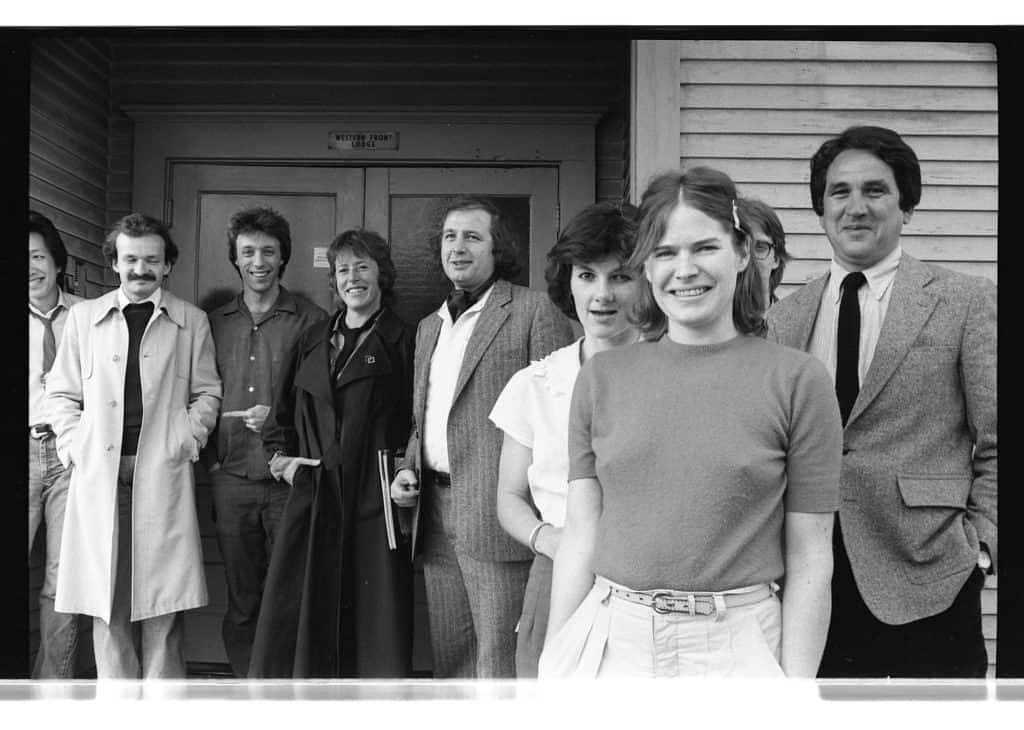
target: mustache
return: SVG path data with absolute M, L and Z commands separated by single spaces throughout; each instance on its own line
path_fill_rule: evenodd
M 127 276 L 128 281 L 147 281 L 156 282 L 156 275 L 147 273 L 139 275 L 131 273 L 130 272 Z

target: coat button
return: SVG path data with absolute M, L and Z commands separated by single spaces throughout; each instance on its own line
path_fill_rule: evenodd
M 115 362 L 121 361 L 120 360 L 120 356 L 116 354 L 112 356 L 112 360 Z
M 254 386 L 249 386 L 248 388 L 248 392 L 254 392 L 255 389 Z
M 112 444 L 108 444 L 105 448 L 106 452 L 107 450 L 108 452 L 113 450 L 113 446 Z
M 117 405 L 117 401 L 115 400 L 111 400 L 108 404 L 112 407 L 116 407 Z

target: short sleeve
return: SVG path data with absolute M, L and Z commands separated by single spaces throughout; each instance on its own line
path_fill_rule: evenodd
M 809 356 L 797 369 L 793 382 L 791 401 L 786 473 L 787 477 L 785 508 L 786 512 L 832 512 L 839 508 L 839 482 L 842 458 L 843 433 L 838 404 L 830 377 L 822 364 Z
M 533 449 L 534 433 L 532 411 L 534 399 L 529 396 L 532 377 L 532 365 L 518 371 L 509 379 L 498 398 L 489 415 L 490 419 L 498 428 L 524 446 Z
M 596 461 L 593 449 L 591 425 L 593 421 L 595 372 L 594 359 L 584 364 L 575 383 L 570 407 L 568 440 L 569 448 L 569 469 L 568 478 L 569 482 L 579 479 L 596 477 Z

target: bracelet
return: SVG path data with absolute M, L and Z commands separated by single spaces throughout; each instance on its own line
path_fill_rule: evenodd
M 536 547 L 536 541 L 540 531 L 545 526 L 551 526 L 551 524 L 545 521 L 540 521 L 533 529 L 529 537 L 528 544 L 531 550 L 534 554 L 538 554 L 538 551 Z

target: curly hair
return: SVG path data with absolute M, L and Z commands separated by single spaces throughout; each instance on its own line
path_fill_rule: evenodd
M 278 241 L 281 252 L 281 263 L 278 273 L 278 277 L 283 277 L 287 263 L 290 258 L 292 241 L 288 221 L 279 213 L 270 207 L 253 207 L 238 211 L 230 218 L 227 241 L 229 262 L 236 265 L 237 253 L 236 241 L 239 235 L 245 234 L 262 233 Z
M 448 215 L 457 211 L 480 210 L 490 215 L 492 246 L 494 262 L 494 277 L 511 281 L 521 270 L 518 258 L 517 241 L 505 217 L 493 203 L 485 198 L 474 196 L 459 196 L 451 201 L 441 210 L 429 239 L 435 258 L 439 260 L 441 255 L 443 228 Z
M 635 206 L 625 203 L 600 202 L 586 207 L 570 220 L 560 234 L 557 241 L 547 254 L 545 276 L 549 298 L 563 312 L 572 319 L 578 319 L 571 293 L 572 268 L 574 264 L 597 262 L 609 257 L 614 257 L 625 263 L 631 256 L 636 240 L 638 210 Z

